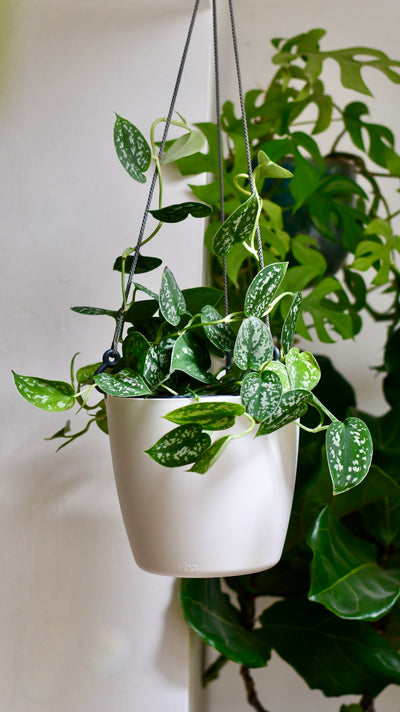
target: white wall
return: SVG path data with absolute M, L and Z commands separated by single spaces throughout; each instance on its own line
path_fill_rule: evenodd
M 2 247 L 3 404 L 0 538 L 1 584 L 0 709 L 10 712 L 155 712 L 184 712 L 187 708 L 187 632 L 181 620 L 174 581 L 140 572 L 131 558 L 116 499 L 107 440 L 99 431 L 56 455 L 54 445 L 42 441 L 64 424 L 66 418 L 36 411 L 17 397 L 11 383 L 10 370 L 68 379 L 68 358 L 79 349 L 83 363 L 97 361 L 111 339 L 112 321 L 76 316 L 68 308 L 75 303 L 117 308 L 120 299 L 118 279 L 109 269 L 115 256 L 135 240 L 146 189 L 132 182 L 115 160 L 112 142 L 113 110 L 134 121 L 145 132 L 151 121 L 166 112 L 192 4 L 186 0 L 156 0 L 140 3 L 133 0 L 17 0 L 13 3 L 2 1 L 7 10 L 8 44 L 2 48 L 7 60 L 0 76 Z M 308 0 L 307 4 L 288 1 L 280 18 L 281 3 L 258 0 L 236 0 L 244 86 L 266 85 L 271 74 L 269 38 L 321 26 L 329 30 L 329 47 L 363 44 L 381 48 L 396 56 L 400 7 L 391 0 L 379 2 L 336 0 L 335 5 Z M 209 115 L 209 7 L 203 1 L 177 109 L 190 120 L 203 120 Z M 308 690 L 286 665 L 275 660 L 267 670 L 256 673 L 263 699 L 270 712 L 337 710 L 340 704 Z M 195 225 L 189 230 L 169 231 L 164 251 L 183 288 L 198 280 L 201 270 L 201 227 Z M 347 345 L 334 347 L 348 374 L 359 376 L 362 404 L 381 406 L 378 383 L 372 383 L 368 366 L 379 362 L 379 338 L 374 334 L 374 348 L 363 342 L 357 351 Z M 241 682 L 232 664 L 205 697 L 209 712 L 243 712 L 246 708 Z M 376 83 L 375 119 L 396 127 L 397 88 L 382 81 Z M 392 712 L 399 692 L 393 689 L 383 694 L 379 712 Z M 225 68 L 224 97 L 233 97 L 231 69 Z

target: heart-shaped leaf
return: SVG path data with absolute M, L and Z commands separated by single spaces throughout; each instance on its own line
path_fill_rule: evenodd
M 261 424 L 257 432 L 257 436 L 268 434 L 300 418 L 307 410 L 310 397 L 310 391 L 298 389 L 283 393 L 279 406 L 271 416 L 267 417 Z
M 300 352 L 299 348 L 292 347 L 286 355 L 285 362 L 292 389 L 304 389 L 311 390 L 316 386 L 320 379 L 321 374 L 319 366 L 314 356 L 309 352 Z
M 216 233 L 213 240 L 213 250 L 216 255 L 223 256 L 228 254 L 233 244 L 241 242 L 245 240 L 250 240 L 254 234 L 257 226 L 261 208 L 261 202 L 257 194 L 255 193 L 243 203 L 235 210 L 231 214 L 220 227 Z
M 94 376 L 94 381 L 104 393 L 120 397 L 133 397 L 151 395 L 152 392 L 142 377 L 127 367 L 116 374 L 103 372 Z
M 351 417 L 342 422 L 335 421 L 330 425 L 326 433 L 326 449 L 328 464 L 333 485 L 334 494 L 345 492 L 360 483 L 368 473 L 372 459 L 373 445 L 370 433 L 364 422 L 357 418 Z
M 201 309 L 201 319 L 205 333 L 212 344 L 223 351 L 229 351 L 233 349 L 235 341 L 235 335 L 232 329 L 228 323 L 210 324 L 208 322 L 221 320 L 221 316 L 218 311 L 208 304 Z
M 291 390 L 291 386 L 288 373 L 285 365 L 279 361 L 273 360 L 268 363 L 263 371 L 263 373 L 268 370 L 275 373 L 279 376 L 282 386 L 283 392 Z
M 259 422 L 263 421 L 273 413 L 278 407 L 282 397 L 282 385 L 279 376 L 271 371 L 265 370 L 260 375 L 253 373 L 247 374 L 243 380 L 241 391 L 241 398 L 246 410 L 255 420 Z
M 257 156 L 259 173 L 258 174 L 260 178 L 269 179 L 273 179 L 275 178 L 282 179 L 293 178 L 293 173 L 271 160 L 265 152 L 259 149 Z
M 205 137 L 203 133 L 197 130 L 189 129 L 187 133 L 175 140 L 161 158 L 161 163 L 166 164 L 171 163 L 201 151 L 205 144 Z
M 308 599 L 322 604 L 329 610 L 342 618 L 360 620 L 372 621 L 380 618 L 388 613 L 400 596 L 399 578 L 389 571 L 382 569 L 376 562 L 378 551 L 376 547 L 368 542 L 353 535 L 342 523 L 338 521 L 329 508 L 325 507 L 318 517 L 310 535 L 309 544 L 314 554 L 310 569 L 311 573 L 311 585 Z
M 167 266 L 164 271 L 161 284 L 159 300 L 160 308 L 160 312 L 169 323 L 175 326 L 179 324 L 181 317 L 186 309 L 186 303 L 183 295 L 178 286 L 172 271 Z
M 204 383 L 215 383 L 215 377 L 211 374 L 205 371 L 202 364 L 204 355 L 201 346 L 191 334 L 187 332 L 178 337 L 173 348 L 171 363 L 171 371 L 175 370 L 182 371 L 193 378 Z
M 135 270 L 135 274 L 146 273 L 152 271 L 162 264 L 162 260 L 159 258 L 152 257 L 139 254 L 139 255 Z M 125 261 L 125 273 L 129 274 L 131 269 L 134 257 L 133 255 L 129 255 Z M 122 256 L 118 256 L 113 265 L 113 270 L 120 272 L 122 271 Z
M 236 417 L 242 415 L 245 409 L 242 404 L 228 402 L 212 401 L 210 402 L 203 402 L 193 403 L 175 410 L 164 416 L 167 420 L 178 424 L 191 423 L 195 423 L 199 425 L 205 430 L 221 430 L 232 427 L 234 425 Z
M 201 454 L 192 466 L 189 471 L 198 473 L 199 474 L 205 474 L 222 454 L 232 439 L 232 435 L 226 435 L 216 440 L 205 450 Z
M 154 460 L 165 467 L 177 467 L 193 463 L 205 449 L 209 447 L 211 440 L 209 435 L 202 432 L 201 426 L 191 423 L 189 424 L 181 425 L 161 437 L 152 447 L 145 451 Z
M 302 300 L 302 296 L 301 292 L 297 292 L 294 296 L 288 313 L 284 321 L 281 334 L 281 342 L 283 353 L 287 354 L 292 347 L 294 338 L 296 331 L 297 322 L 301 312 Z
M 14 382 L 20 394 L 30 403 L 41 409 L 55 412 L 67 410 L 71 408 L 75 405 L 75 392 L 71 384 L 61 381 L 56 381 L 21 375 L 13 372 Z
M 238 332 L 234 348 L 234 358 L 237 365 L 244 370 L 250 369 L 259 371 L 263 365 L 272 358 L 274 345 L 270 329 L 265 323 L 255 316 L 251 316 L 243 320 Z
M 266 266 L 258 273 L 249 286 L 245 298 L 244 309 L 246 316 L 252 315 L 257 317 L 261 317 L 265 315 L 275 294 L 279 287 L 287 270 L 288 262 L 277 262 Z
M 176 204 L 159 209 L 148 211 L 158 220 L 167 223 L 177 223 L 183 221 L 190 215 L 196 218 L 201 218 L 211 215 L 212 209 L 210 206 L 203 203 L 195 202 L 183 202 L 185 203 Z
M 169 366 L 171 349 L 169 353 L 169 358 L 166 358 L 166 354 L 165 350 L 154 344 L 151 344 L 146 354 L 143 369 L 143 375 L 146 381 L 153 390 L 163 381 L 166 379 L 169 374 Z
M 141 332 L 134 331 L 129 331 L 122 344 L 122 353 L 124 360 L 124 365 L 133 371 L 143 375 L 143 372 L 146 355 L 150 347 L 150 344 Z
M 117 155 L 122 165 L 131 177 L 142 183 L 147 182 L 144 173 L 149 167 L 151 158 L 151 150 L 146 140 L 140 131 L 132 124 L 127 120 L 116 114 L 116 118 L 114 126 L 114 143 Z

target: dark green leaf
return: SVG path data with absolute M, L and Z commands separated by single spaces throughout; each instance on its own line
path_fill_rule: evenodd
M 159 298 L 160 310 L 166 321 L 175 326 L 179 324 L 182 316 L 186 309 L 186 303 L 182 293 L 178 286 L 172 271 L 166 267 L 164 271 L 161 283 L 160 294 Z
M 225 221 L 214 236 L 213 245 L 213 250 L 216 255 L 223 256 L 228 254 L 233 244 L 241 242 L 245 240 L 250 240 L 254 234 L 256 229 L 261 208 L 261 203 L 258 195 L 255 193 L 238 207 Z
M 265 315 L 283 279 L 287 269 L 288 262 L 277 262 L 268 265 L 261 270 L 254 278 L 248 288 L 245 299 L 244 309 L 246 316 L 250 316 L 261 317 Z
M 201 454 L 189 470 L 191 472 L 195 472 L 199 474 L 205 474 L 221 455 L 224 451 L 232 439 L 232 435 L 226 435 L 217 439 L 204 451 Z
M 146 180 L 144 173 L 149 168 L 151 157 L 151 151 L 149 145 L 140 131 L 132 124 L 127 120 L 116 114 L 116 118 L 114 126 L 114 143 L 118 157 L 122 165 L 131 177 L 143 184 Z
M 221 300 L 223 296 L 223 292 L 219 289 L 211 287 L 194 287 L 196 288 L 185 289 L 181 291 L 185 299 L 187 311 L 192 315 L 198 314 L 204 306 L 210 305 L 215 307 Z
M 75 306 L 70 309 L 77 313 L 87 315 L 105 315 L 110 316 L 117 320 L 118 316 L 118 312 L 101 308 L 98 308 L 86 306 Z
M 264 363 L 268 362 L 272 358 L 274 345 L 270 329 L 263 321 L 254 316 L 250 316 L 243 321 L 239 329 L 234 348 L 234 358 L 237 365 L 244 370 L 251 369 L 256 370 L 260 370 Z
M 255 420 L 259 422 L 263 421 L 277 410 L 282 397 L 282 384 L 278 375 L 270 370 L 264 370 L 260 375 L 253 373 L 249 373 L 244 377 L 241 389 L 241 398 L 246 410 Z
M 95 383 L 99 386 L 102 391 L 111 395 L 121 397 L 132 397 L 150 395 L 151 390 L 141 376 L 130 369 L 126 368 L 115 374 L 104 372 L 96 375 L 94 378 Z
M 150 344 L 144 336 L 139 332 L 130 330 L 124 340 L 122 346 L 122 353 L 124 360 L 124 365 L 143 376 L 143 372 L 146 355 L 150 347 Z
M 192 334 L 187 332 L 178 337 L 174 345 L 171 362 L 171 371 L 175 370 L 182 371 L 193 378 L 204 383 L 214 383 L 215 379 L 213 375 L 204 371 L 203 362 L 204 353 L 201 345 Z
M 373 621 L 387 614 L 400 596 L 400 581 L 389 571 L 382 570 L 376 562 L 378 550 L 367 541 L 357 538 L 341 523 L 336 519 L 327 506 L 320 513 L 310 534 L 309 544 L 314 554 L 311 566 L 311 584 L 308 599 L 322 604 L 330 611 L 342 618 L 360 620 Z
M 191 423 L 189 424 L 181 425 L 161 437 L 152 447 L 145 451 L 158 463 L 165 467 L 177 467 L 189 464 L 195 461 L 204 450 L 210 445 L 211 441 L 210 436 L 203 432 L 200 425 Z
M 226 323 L 212 324 L 207 322 L 219 321 L 222 318 L 218 311 L 209 305 L 205 305 L 201 310 L 201 319 L 204 331 L 212 344 L 223 351 L 229 351 L 233 349 L 235 341 L 235 335 L 230 325 Z
M 205 430 L 222 430 L 233 426 L 236 418 L 244 413 L 244 407 L 240 404 L 217 400 L 209 402 L 201 402 L 193 403 L 170 412 L 164 417 L 168 420 L 178 424 L 195 423 L 201 426 Z
M 271 415 L 262 422 L 257 432 L 257 436 L 268 434 L 300 418 L 307 411 L 310 394 L 308 390 L 291 390 L 283 393 L 279 406 Z
M 181 584 L 181 603 L 186 621 L 207 644 L 212 646 L 219 652 L 235 662 L 250 667 L 264 667 L 268 661 L 270 656 L 270 649 L 263 638 L 263 632 L 259 630 L 248 631 L 243 627 L 238 609 L 233 606 L 228 595 L 221 592 L 220 580 L 216 578 L 208 579 L 184 579 Z
M 261 621 L 271 645 L 285 661 L 292 665 L 312 689 L 320 689 L 325 695 L 334 697 L 349 694 L 368 694 L 375 698 L 389 683 L 400 684 L 400 655 L 377 633 L 366 622 L 342 620 L 319 605 L 297 597 L 292 597 L 286 600 L 275 603 L 262 614 Z
M 156 210 L 150 210 L 149 212 L 159 221 L 167 223 L 177 223 L 183 221 L 190 215 L 197 218 L 202 218 L 210 215 L 213 209 L 208 205 L 196 202 L 183 202 L 185 203 L 176 204 Z
M 162 264 L 162 259 L 154 257 L 146 256 L 139 254 L 139 255 L 135 270 L 135 274 L 146 273 L 152 271 Z M 125 272 L 129 274 L 133 263 L 134 255 L 131 254 L 126 258 L 125 263 Z M 122 256 L 118 256 L 113 265 L 113 270 L 120 272 L 122 271 Z
M 75 405 L 75 392 L 71 384 L 65 382 L 20 375 L 13 371 L 14 382 L 20 394 L 30 403 L 41 409 L 55 412 L 67 410 L 71 408 Z
M 370 433 L 364 422 L 357 418 L 349 417 L 342 423 L 338 421 L 331 423 L 326 434 L 326 447 L 328 464 L 333 484 L 334 495 L 344 492 L 360 483 L 368 473 L 372 457 L 373 446 Z
M 302 296 L 301 292 L 297 292 L 294 296 L 288 313 L 284 321 L 281 334 L 281 340 L 282 350 L 284 354 L 287 354 L 292 347 L 294 338 L 296 333 L 296 328 L 298 319 L 301 312 L 302 302 Z

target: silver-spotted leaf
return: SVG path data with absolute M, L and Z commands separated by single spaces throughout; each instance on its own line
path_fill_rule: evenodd
M 291 390 L 291 386 L 288 373 L 286 367 L 282 362 L 275 360 L 271 360 L 266 366 L 263 372 L 268 370 L 275 373 L 279 376 L 282 386 L 283 392 Z
M 316 386 L 320 379 L 321 374 L 319 366 L 314 356 L 309 352 L 301 352 L 297 347 L 292 347 L 286 355 L 285 362 L 292 390 L 293 389 L 304 389 L 311 390 Z
M 374 545 L 357 537 L 334 516 L 327 506 L 319 515 L 310 534 L 309 543 L 314 555 L 310 568 L 311 580 L 309 600 L 320 603 L 339 617 L 348 619 L 372 621 L 377 620 L 388 613 L 400 596 L 400 586 L 398 576 L 387 570 L 382 569 L 377 563 L 378 550 Z
M 75 392 L 71 384 L 61 381 L 57 381 L 22 375 L 13 372 L 14 382 L 20 394 L 30 403 L 43 410 L 56 412 L 71 409 L 75 404 Z
M 281 334 L 281 342 L 283 353 L 287 354 L 293 346 L 293 342 L 296 331 L 297 322 L 301 312 L 302 300 L 302 296 L 301 292 L 297 292 L 294 296 L 288 313 L 284 321 Z
M 288 262 L 277 262 L 268 265 L 261 270 L 254 278 L 248 288 L 245 299 L 244 308 L 246 316 L 254 316 L 261 317 L 265 315 L 283 279 L 287 269 Z
M 116 114 L 116 118 L 114 126 L 114 143 L 117 155 L 122 165 L 131 177 L 142 183 L 146 182 L 145 172 L 149 166 L 151 158 L 151 150 L 146 140 L 140 131 L 132 123 Z
M 254 316 L 251 316 L 243 320 L 238 332 L 234 348 L 234 358 L 238 367 L 244 370 L 250 369 L 259 371 L 262 366 L 272 358 L 274 345 L 272 335 L 269 327 L 260 319 Z
M 177 467 L 186 465 L 194 462 L 204 450 L 208 448 L 211 442 L 210 436 L 202 431 L 201 426 L 191 423 L 178 426 L 160 438 L 152 447 L 145 451 L 154 460 L 161 465 L 168 467 Z
M 249 373 L 244 377 L 241 389 L 241 398 L 246 410 L 256 421 L 260 422 L 264 420 L 275 412 L 279 405 L 282 397 L 282 384 L 278 375 L 272 371 L 264 370 L 260 375 L 253 373 Z
M 123 397 L 133 397 L 150 395 L 151 391 L 149 387 L 141 376 L 130 369 L 126 368 L 115 374 L 103 372 L 94 377 L 95 382 L 103 392 L 114 396 Z
M 222 454 L 232 439 L 232 435 L 226 435 L 217 439 L 205 450 L 201 454 L 192 466 L 189 471 L 198 473 L 199 474 L 205 474 Z
M 261 203 L 258 195 L 255 193 L 243 203 L 235 210 L 231 214 L 220 227 L 216 233 L 213 240 L 213 250 L 216 255 L 223 256 L 228 254 L 233 244 L 242 242 L 251 239 L 254 234 L 256 229 L 261 208 Z
M 310 397 L 309 391 L 300 389 L 296 389 L 283 393 L 281 400 L 277 409 L 268 417 L 262 422 L 257 432 L 257 436 L 268 434 L 300 418 L 307 410 Z
M 186 303 L 183 295 L 178 286 L 172 271 L 167 267 L 166 267 L 163 274 L 161 284 L 159 300 L 160 308 L 160 312 L 169 323 L 175 326 L 179 324 L 181 317 L 186 309 Z
M 177 409 L 167 414 L 165 418 L 170 421 L 178 424 L 191 423 L 195 423 L 201 426 L 205 430 L 221 430 L 232 427 L 234 425 L 236 417 L 242 415 L 245 409 L 242 404 L 220 401 L 212 401 L 208 402 L 198 402 L 187 405 Z
M 235 335 L 233 330 L 230 325 L 226 323 L 210 324 L 209 322 L 217 321 L 221 320 L 221 316 L 215 308 L 209 305 L 205 305 L 201 310 L 201 319 L 205 333 L 212 344 L 223 351 L 229 351 L 233 349 L 235 341 Z
M 330 425 L 326 433 L 326 451 L 328 464 L 333 486 L 334 495 L 345 492 L 360 483 L 368 473 L 372 459 L 373 447 L 371 435 L 368 428 L 362 420 L 351 416 L 343 422 L 335 421 Z

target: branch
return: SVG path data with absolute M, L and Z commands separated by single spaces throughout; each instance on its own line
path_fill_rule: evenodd
M 242 666 L 240 668 L 240 673 L 244 681 L 247 695 L 247 700 L 250 706 L 252 706 L 258 712 L 268 712 L 262 705 L 258 697 L 257 690 L 256 692 L 254 681 L 251 675 L 248 667 Z M 368 708 L 367 712 L 375 712 L 373 709 L 369 710 Z

